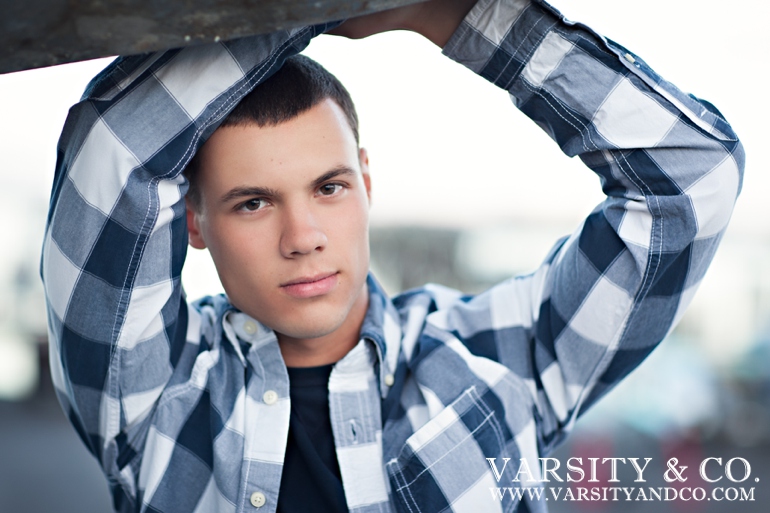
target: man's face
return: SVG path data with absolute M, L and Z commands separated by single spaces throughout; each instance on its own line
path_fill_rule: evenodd
M 201 150 L 197 185 L 200 191 L 200 205 L 193 209 L 188 205 L 188 224 L 191 246 L 200 249 L 208 247 L 225 290 L 232 304 L 280 334 L 295 338 L 314 338 L 330 334 L 342 325 L 354 307 L 366 302 L 366 278 L 369 262 L 368 215 L 370 200 L 370 182 L 366 152 L 358 148 L 351 129 L 341 108 L 333 100 L 327 99 L 293 119 L 275 126 L 260 127 L 253 125 L 221 128 L 214 133 Z

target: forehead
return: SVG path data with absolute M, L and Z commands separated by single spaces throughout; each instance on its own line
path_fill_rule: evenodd
M 357 169 L 358 149 L 354 134 L 344 113 L 337 103 L 330 99 L 325 99 L 310 109 L 287 121 L 273 126 L 260 126 L 252 124 L 225 127 L 218 129 L 204 145 L 199 156 L 198 180 L 205 189 L 217 189 L 228 186 L 245 185 L 244 181 L 289 179 L 312 179 L 334 167 L 347 166 Z

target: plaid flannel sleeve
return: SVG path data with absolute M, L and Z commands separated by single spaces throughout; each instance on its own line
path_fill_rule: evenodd
M 183 387 L 190 382 L 205 382 L 205 360 L 195 356 L 212 350 L 211 341 L 201 341 L 201 318 L 184 300 L 180 279 L 187 243 L 184 196 L 188 184 L 181 173 L 195 152 L 242 97 L 282 65 L 283 59 L 302 50 L 313 37 L 334 25 L 328 24 L 225 42 L 117 59 L 91 82 L 81 102 L 72 107 L 61 136 L 41 266 L 47 303 L 52 376 L 63 408 L 91 452 L 98 458 L 112 484 L 130 491 L 135 487 L 132 465 L 143 442 L 154 405 L 169 387 Z
M 556 10 L 540 0 L 479 0 L 445 47 L 444 53 L 510 93 L 514 104 L 552 137 L 566 155 L 577 156 L 600 177 L 606 199 L 593 210 L 571 237 L 559 242 L 536 273 L 507 281 L 470 300 L 458 302 L 439 322 L 459 337 L 474 356 L 492 357 L 522 379 L 538 421 L 509 419 L 514 435 L 537 434 L 538 447 L 547 453 L 580 413 L 640 363 L 676 324 L 700 283 L 727 226 L 742 183 L 744 151 L 732 129 L 712 105 L 683 93 L 654 73 L 641 58 L 579 24 L 566 21 Z M 509 387 L 488 370 L 479 376 L 500 398 Z

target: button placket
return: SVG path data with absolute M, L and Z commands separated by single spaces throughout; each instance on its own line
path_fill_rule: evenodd
M 244 456 L 242 474 L 248 478 L 239 486 L 242 496 L 240 508 L 246 508 L 245 511 L 275 511 L 280 485 L 280 474 L 270 470 L 285 454 L 286 435 L 289 427 L 289 405 L 288 396 L 289 384 L 279 347 L 272 331 L 265 331 L 254 319 L 242 318 L 237 325 L 241 334 L 246 335 L 246 322 L 253 321 L 257 329 L 256 333 L 246 340 L 252 342 L 246 355 L 249 366 L 254 370 L 254 375 L 245 383 L 247 397 L 246 404 L 249 408 L 244 419 Z M 271 428 L 265 429 L 268 424 Z

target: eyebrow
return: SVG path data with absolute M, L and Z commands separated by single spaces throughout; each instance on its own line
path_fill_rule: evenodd
M 344 165 L 340 165 L 332 169 L 314 180 L 310 187 L 314 189 L 320 186 L 325 182 L 339 176 L 344 175 L 355 175 L 355 171 L 349 167 Z
M 278 197 L 280 194 L 275 190 L 268 187 L 248 186 L 239 186 L 230 190 L 221 197 L 221 203 L 227 203 L 245 197 L 253 197 L 258 196 L 272 198 Z M 340 165 L 330 170 L 312 181 L 310 187 L 314 189 L 320 186 L 325 182 L 341 175 L 354 175 L 355 171 L 349 167 L 344 165 Z
M 240 186 L 232 189 L 222 196 L 221 203 L 226 203 L 245 197 L 253 197 L 257 196 L 264 197 L 274 197 L 278 196 L 278 192 L 270 188 L 264 187 Z

